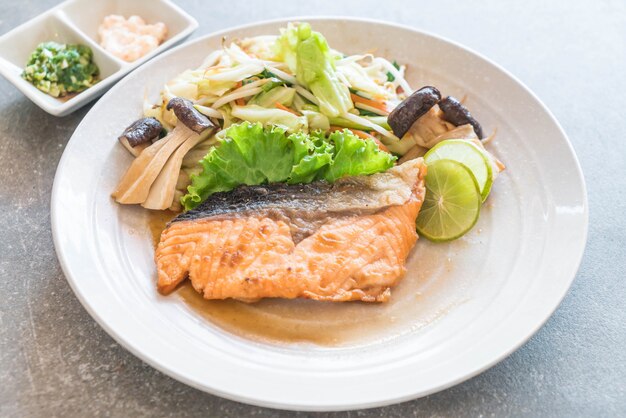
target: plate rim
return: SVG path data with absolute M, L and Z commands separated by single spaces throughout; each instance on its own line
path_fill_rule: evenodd
M 242 396 L 222 391 L 218 388 L 200 384 L 168 367 L 140 350 L 117 333 L 115 329 L 108 324 L 105 319 L 88 304 L 85 296 L 80 290 L 71 273 L 71 268 L 68 256 L 59 240 L 58 221 L 59 178 L 68 157 L 67 151 L 76 133 L 93 110 L 91 109 L 79 124 L 67 144 L 56 170 L 51 197 L 51 224 L 54 246 L 63 273 L 73 292 L 87 312 L 116 342 L 141 360 L 168 376 L 196 389 L 231 400 L 257 406 L 294 411 L 343 411 L 379 407 L 416 399 L 444 390 L 470 379 L 499 363 L 517 350 L 541 329 L 558 308 L 569 291 L 580 267 L 587 244 L 589 225 L 589 206 L 586 182 L 578 157 L 568 136 L 554 115 L 538 96 L 517 77 L 497 63 L 477 51 L 451 39 L 411 26 L 385 20 L 350 16 L 338 16 L 314 15 L 312 16 L 290 16 L 252 22 L 211 32 L 178 45 L 160 54 L 156 59 L 162 59 L 192 44 L 201 43 L 207 39 L 227 34 L 234 31 L 248 29 L 258 26 L 285 23 L 292 21 L 348 21 L 366 23 L 398 28 L 444 42 L 479 58 L 491 65 L 514 82 L 533 98 L 561 134 L 573 158 L 575 173 L 579 176 L 583 207 L 582 228 L 582 237 L 577 251 L 570 259 L 576 261 L 569 264 L 572 270 L 568 274 L 567 284 L 549 309 L 549 314 L 535 324 L 527 334 L 517 338 L 503 353 L 460 377 L 426 390 L 407 395 L 356 404 L 339 404 L 307 405 L 291 403 L 287 400 L 280 403 Z M 101 97 L 106 98 L 117 91 L 120 85 L 115 85 Z M 141 69 L 142 65 L 127 74 L 131 74 Z

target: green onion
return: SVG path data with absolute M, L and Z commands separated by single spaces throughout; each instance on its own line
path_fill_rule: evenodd
M 395 78 L 393 74 L 390 73 L 392 72 L 387 72 L 387 81 L 392 82 L 396 79 Z M 394 60 L 392 64 L 397 70 L 400 70 L 400 67 L 396 60 Z
M 61 44 L 54 42 L 46 42 L 38 45 L 30 57 L 28 62 L 21 75 L 26 80 L 30 82 L 40 90 L 54 97 L 60 97 L 68 94 L 82 91 L 93 85 L 98 81 L 99 69 L 93 61 L 93 52 L 89 47 L 82 45 Z

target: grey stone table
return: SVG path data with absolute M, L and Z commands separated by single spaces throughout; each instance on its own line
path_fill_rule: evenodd
M 333 416 L 626 416 L 626 3 L 622 1 L 503 1 L 455 2 L 447 0 L 413 3 L 388 0 L 359 0 L 324 2 L 292 0 L 205 2 L 198 0 L 180 0 L 180 5 L 197 18 L 201 25 L 195 36 L 260 19 L 313 14 L 367 16 L 403 23 L 457 40 L 499 62 L 538 93 L 567 130 L 581 162 L 589 189 L 590 217 L 589 239 L 582 265 L 571 290 L 550 320 L 528 343 L 492 369 L 460 385 L 422 399 L 393 406 L 363 411 L 320 415 Z M 113 341 L 88 315 L 71 291 L 61 271 L 53 248 L 49 216 L 49 199 L 56 166 L 66 144 L 88 107 L 62 119 L 49 116 L 0 78 L 0 416 L 250 416 L 291 416 L 290 412 L 253 407 L 212 396 L 186 386 L 147 366 Z M 56 0 L 3 0 L 0 9 L 0 35 L 54 5 Z M 318 415 L 299 412 L 296 416 Z

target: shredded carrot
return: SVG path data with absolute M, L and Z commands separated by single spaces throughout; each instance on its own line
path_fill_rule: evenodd
M 386 113 L 389 113 L 389 109 L 387 107 L 385 102 L 371 100 L 355 94 L 350 93 L 351 97 L 353 101 L 357 103 L 361 103 L 366 105 L 377 109 L 382 111 Z
M 300 114 L 294 110 L 291 109 L 285 106 L 278 102 L 276 102 L 275 105 L 275 107 L 281 110 L 286 111 L 293 114 L 297 116 L 300 116 Z
M 238 98 L 240 99 L 235 99 L 235 103 L 239 106 L 245 106 L 246 102 L 243 98 Z M 243 86 L 243 85 L 242 81 L 238 81 L 235 85 L 233 89 L 234 90 L 238 89 Z

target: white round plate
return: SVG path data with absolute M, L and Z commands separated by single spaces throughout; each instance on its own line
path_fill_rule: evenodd
M 421 239 L 410 257 L 407 276 L 393 292 L 390 305 L 344 304 L 345 308 L 329 308 L 338 317 L 325 319 L 340 325 L 329 332 L 363 336 L 332 345 L 303 343 L 279 344 L 249 339 L 223 330 L 188 306 L 179 293 L 165 297 L 156 293 L 152 243 L 145 209 L 116 205 L 109 196 L 132 158 L 115 140 L 121 131 L 140 115 L 145 91 L 154 96 L 165 82 L 187 68 L 196 68 L 208 53 L 219 46 L 224 35 L 230 38 L 276 33 L 288 20 L 273 21 L 236 28 L 198 39 L 155 58 L 119 82 L 92 109 L 74 133 L 59 164 L 52 195 L 52 227 L 57 253 L 65 275 L 80 301 L 101 326 L 123 346 L 154 367 L 191 386 L 237 401 L 278 408 L 305 410 L 342 410 L 379 406 L 420 397 L 457 384 L 485 370 L 511 353 L 539 329 L 559 304 L 573 280 L 585 246 L 588 220 L 587 198 L 582 173 L 573 149 L 558 123 L 541 102 L 524 85 L 494 63 L 454 43 L 413 29 L 387 23 L 341 18 L 306 18 L 336 49 L 348 53 L 372 52 L 409 65 L 408 78 L 414 88 L 434 84 L 446 95 L 467 96 L 467 105 L 488 131 L 497 129 L 497 138 L 489 147 L 508 167 L 497 180 L 476 227 L 463 238 L 448 244 L 433 244 Z M 366 332 L 367 324 L 347 321 L 342 315 L 377 319 L 376 332 Z

